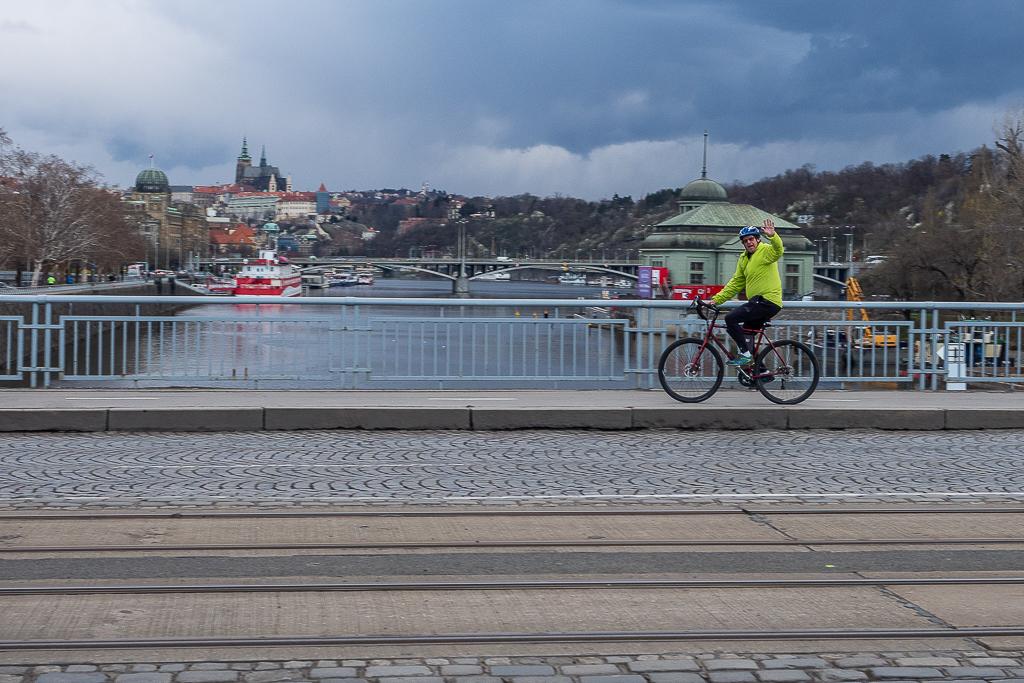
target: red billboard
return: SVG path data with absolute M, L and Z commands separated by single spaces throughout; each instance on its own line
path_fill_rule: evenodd
M 678 300 L 692 301 L 699 296 L 702 300 L 708 300 L 723 289 L 723 285 L 676 285 L 672 287 L 671 298 Z

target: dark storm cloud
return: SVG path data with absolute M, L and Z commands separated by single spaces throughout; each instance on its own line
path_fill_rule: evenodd
M 778 94 L 778 111 L 766 112 L 763 134 L 787 135 L 802 131 L 825 136 L 868 133 L 889 123 L 886 114 L 909 111 L 927 115 L 974 102 L 996 100 L 1021 88 L 1016 77 L 1022 66 L 1020 28 L 1024 23 L 1024 3 L 1011 0 L 960 2 L 945 0 L 906 0 L 899 2 L 870 1 L 853 3 L 799 1 L 766 3 L 729 2 L 732 11 L 760 25 L 810 36 L 810 50 L 797 66 L 774 73 L 769 82 Z
M 247 134 L 253 155 L 266 143 L 269 161 L 294 177 L 297 187 L 359 188 L 431 185 L 469 194 L 559 193 L 590 197 L 635 194 L 681 185 L 699 171 L 701 132 L 711 129 L 713 173 L 723 180 L 750 180 L 809 163 L 828 168 L 868 161 L 901 161 L 924 154 L 966 150 L 991 141 L 993 123 L 1024 96 L 1018 75 L 1024 66 L 1017 34 L 1024 18 L 1024 3 L 1016 0 L 859 2 L 756 0 L 431 0 L 306 0 L 285 4 L 270 0 L 80 3 L 63 0 L 10 0 L 1 24 L 0 60 L 20 67 L 0 72 L 0 123 L 19 144 L 93 164 L 115 182 L 129 183 L 151 152 L 177 183 L 210 183 L 230 179 L 241 138 Z

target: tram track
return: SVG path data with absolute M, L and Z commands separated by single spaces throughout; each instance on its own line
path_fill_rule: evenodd
M 973 576 L 969 577 L 883 577 L 877 578 L 843 577 L 785 579 L 628 579 L 496 581 L 419 581 L 356 583 L 322 583 L 306 582 L 298 583 L 170 584 L 80 585 L 0 587 L 0 597 L 33 595 L 122 595 L 244 593 L 457 591 L 566 590 L 742 589 L 848 587 L 920 586 L 993 585 L 1024 585 L 1024 576 Z
M 911 588 L 945 591 L 954 586 L 961 590 L 1003 590 L 997 599 L 1008 602 L 1021 592 L 1024 576 L 946 577 L 842 577 L 783 579 L 751 579 L 491 581 L 418 581 L 363 583 L 325 583 L 23 586 L 0 588 L 0 604 L 12 620 L 26 614 L 43 615 L 44 624 L 6 626 L 0 641 L 0 654 L 31 650 L 88 651 L 166 648 L 235 648 L 281 646 L 335 646 L 368 647 L 388 645 L 464 644 L 537 646 L 547 643 L 584 643 L 725 642 L 909 640 L 953 639 L 976 643 L 985 638 L 1024 638 L 1024 626 L 991 621 L 965 624 L 962 619 L 920 618 L 892 600 L 895 591 Z M 746 614 L 705 614 L 710 606 L 752 604 Z M 421 604 L 419 616 L 394 620 L 395 605 Z M 826 608 L 847 605 L 853 614 L 835 619 Z M 579 628 L 579 615 L 564 612 L 567 605 L 576 605 L 588 628 Z M 439 618 L 432 612 L 445 605 L 452 613 Z M 630 610 L 620 615 L 606 615 L 607 608 Z M 600 597 L 590 601 L 581 592 L 597 591 Z M 489 614 L 474 614 L 484 605 L 496 610 Z M 504 613 L 501 608 L 523 608 L 521 613 Z M 394 594 L 410 593 L 409 600 L 390 597 Z M 749 628 L 751 614 L 761 628 Z M 154 627 L 149 615 L 162 614 Z M 465 630 L 468 622 L 482 628 Z M 303 615 L 314 606 L 318 614 Z M 809 605 L 794 611 L 792 604 Z M 147 621 L 135 622 L 136 613 Z
M 578 508 L 472 509 L 346 510 L 171 510 L 139 512 L 102 511 L 86 512 L 0 512 L 0 523 L 7 521 L 49 520 L 216 519 L 342 518 L 380 518 L 401 517 L 418 518 L 441 517 L 623 517 L 649 516 L 766 515 L 835 516 L 850 515 L 997 514 L 1024 514 L 1024 506 L 929 506 L 921 505 L 913 507 L 847 507 L 807 505 L 796 507 L 746 507 L 670 508 Z
M 343 646 L 365 655 L 376 647 L 429 645 L 528 648 L 560 643 L 588 643 L 611 650 L 622 644 L 801 641 L 919 643 L 935 640 L 979 647 L 1024 638 L 1024 619 L 1014 612 L 1024 600 L 1024 507 L 929 506 L 925 508 L 758 507 L 740 508 L 491 509 L 189 511 L 0 514 L 0 568 L 9 570 L 0 585 L 0 611 L 9 616 L 0 630 L 0 662 L 21 652 L 168 650 Z
M 177 648 L 225 648 L 291 646 L 362 646 L 460 644 L 486 644 L 602 643 L 708 642 L 880 640 L 921 639 L 974 639 L 984 637 L 1024 637 L 1024 627 L 995 626 L 979 627 L 917 629 L 875 629 L 721 630 L 555 632 L 545 633 L 462 633 L 410 636 L 405 635 L 333 636 L 267 636 L 252 638 L 136 638 L 92 640 L 58 639 L 10 641 L 0 640 L 0 651 L 66 650 L 87 650 Z
M 728 547 L 867 546 L 891 547 L 896 546 L 965 545 L 1024 545 L 1024 538 L 933 538 L 873 539 L 867 538 L 845 539 L 840 538 L 779 540 L 775 539 L 716 539 L 712 540 L 684 539 L 547 540 L 505 541 L 488 540 L 459 542 L 297 543 L 101 545 L 29 546 L 0 545 L 0 554 L 49 554 L 114 552 L 125 553 L 148 552 L 185 552 L 319 550 L 441 550 L 561 548 L 699 547 L 716 546 Z
M 842 547 L 1007 546 L 1024 545 L 1024 535 L 1015 532 L 1024 527 L 1024 507 L 941 507 L 837 508 L 611 509 L 304 511 L 267 511 L 69 514 L 55 513 L 0 514 L 0 556 L 43 554 L 136 553 L 296 552 L 431 551 L 638 548 L 735 548 Z M 882 523 L 892 526 L 890 533 L 877 533 Z M 75 539 L 70 543 L 52 543 L 53 537 Z M 859 519 L 859 529 L 848 522 Z

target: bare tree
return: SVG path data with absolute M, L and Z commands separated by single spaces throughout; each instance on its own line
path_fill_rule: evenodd
M 71 163 L 52 155 L 44 156 L 16 148 L 2 151 L 0 163 L 7 181 L 0 199 L 0 247 L 6 260 L 19 262 L 33 270 L 32 285 L 37 285 L 43 273 L 62 268 L 67 270 L 72 262 L 112 262 L 117 265 L 141 252 L 141 244 L 125 222 L 118 197 L 99 186 L 92 168 Z

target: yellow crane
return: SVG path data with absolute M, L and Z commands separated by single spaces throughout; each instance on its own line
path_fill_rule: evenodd
M 863 327 L 863 338 L 857 344 L 863 347 L 898 347 L 898 336 L 894 334 L 873 334 L 870 325 Z M 850 276 L 846 281 L 846 299 L 851 302 L 863 302 L 863 293 L 857 278 Z M 859 307 L 860 315 L 863 322 L 867 323 L 871 322 L 864 308 Z M 846 312 L 848 320 L 854 320 L 854 312 L 852 308 L 848 308 Z

